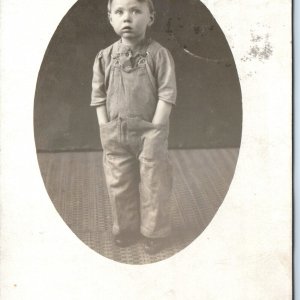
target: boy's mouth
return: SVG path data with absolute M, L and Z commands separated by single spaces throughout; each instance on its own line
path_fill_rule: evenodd
M 122 28 L 122 31 L 130 31 L 133 29 L 129 26 L 126 26 Z

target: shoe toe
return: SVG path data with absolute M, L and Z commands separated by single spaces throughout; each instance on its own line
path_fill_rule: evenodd
M 144 247 L 145 252 L 151 255 L 158 253 L 159 251 L 163 249 L 164 245 L 164 239 L 151 239 L 147 238 L 145 242 Z
M 140 236 L 136 233 L 127 233 L 125 234 L 120 234 L 114 237 L 114 243 L 119 247 L 127 247 L 134 244 L 138 241 L 139 237 Z

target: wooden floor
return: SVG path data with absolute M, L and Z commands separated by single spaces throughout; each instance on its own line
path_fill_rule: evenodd
M 119 262 L 131 264 L 144 264 L 158 261 L 170 257 L 191 243 L 206 227 L 212 219 L 225 197 L 233 176 L 238 155 L 238 149 L 196 149 L 191 150 L 169 150 L 170 155 L 173 165 L 174 183 L 172 197 L 172 211 L 173 233 L 167 243 L 167 247 L 156 255 L 150 256 L 143 251 L 142 239 L 135 245 L 128 248 L 119 248 L 114 246 L 111 233 L 112 221 L 110 207 L 102 166 L 102 152 L 75 152 L 53 153 L 38 153 L 38 158 L 41 171 L 47 191 L 57 210 L 66 223 L 77 236 L 92 249 L 104 256 Z

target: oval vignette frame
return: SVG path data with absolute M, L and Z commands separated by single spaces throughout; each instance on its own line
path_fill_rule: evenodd
M 47 48 L 40 70 L 37 82 L 34 107 L 34 133 L 39 165 L 46 189 L 57 211 L 73 232 L 89 247 L 105 257 L 122 263 L 133 264 L 144 264 L 156 262 L 167 258 L 182 250 L 198 237 L 211 221 L 224 199 L 233 177 L 238 157 L 242 128 L 242 106 L 240 85 L 233 57 L 225 37 L 217 23 L 207 8 L 198 0 L 181 1 L 159 0 L 153 1 L 156 9 L 156 20 L 151 31 L 152 37 L 170 50 L 175 60 L 178 91 L 177 106 L 172 110 L 169 141 L 170 155 L 173 164 L 174 184 L 172 198 L 172 218 L 174 233 L 167 241 L 166 246 L 159 254 L 150 256 L 144 253 L 141 239 L 137 244 L 125 249 L 114 246 L 111 230 L 112 222 L 109 202 L 102 167 L 101 148 L 98 125 L 94 108 L 89 108 L 93 62 L 98 51 L 108 46 L 118 38 L 110 27 L 106 14 L 106 1 L 88 0 L 78 0 L 67 13 L 58 26 Z

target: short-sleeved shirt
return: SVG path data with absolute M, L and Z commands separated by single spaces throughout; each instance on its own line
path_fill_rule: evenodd
M 172 104 L 176 104 L 176 97 L 177 93 L 174 61 L 169 51 L 157 42 L 150 39 L 145 40 L 133 51 L 127 46 L 122 44 L 121 39 L 105 49 L 100 51 L 96 56 L 93 68 L 93 73 L 91 106 L 95 106 L 106 105 L 114 91 L 110 91 L 117 88 L 111 83 L 114 82 L 111 77 L 116 75 L 114 68 L 117 64 L 121 65 L 123 71 L 129 73 L 136 69 L 146 61 L 147 72 L 150 80 L 149 80 L 155 93 L 156 103 L 160 100 Z M 134 85 L 147 85 L 148 83 L 144 81 L 139 82 L 143 77 L 136 75 Z M 128 81 L 123 80 L 120 85 L 128 84 Z M 140 86 L 141 93 L 146 86 Z M 125 90 L 130 90 L 130 87 L 125 87 Z

